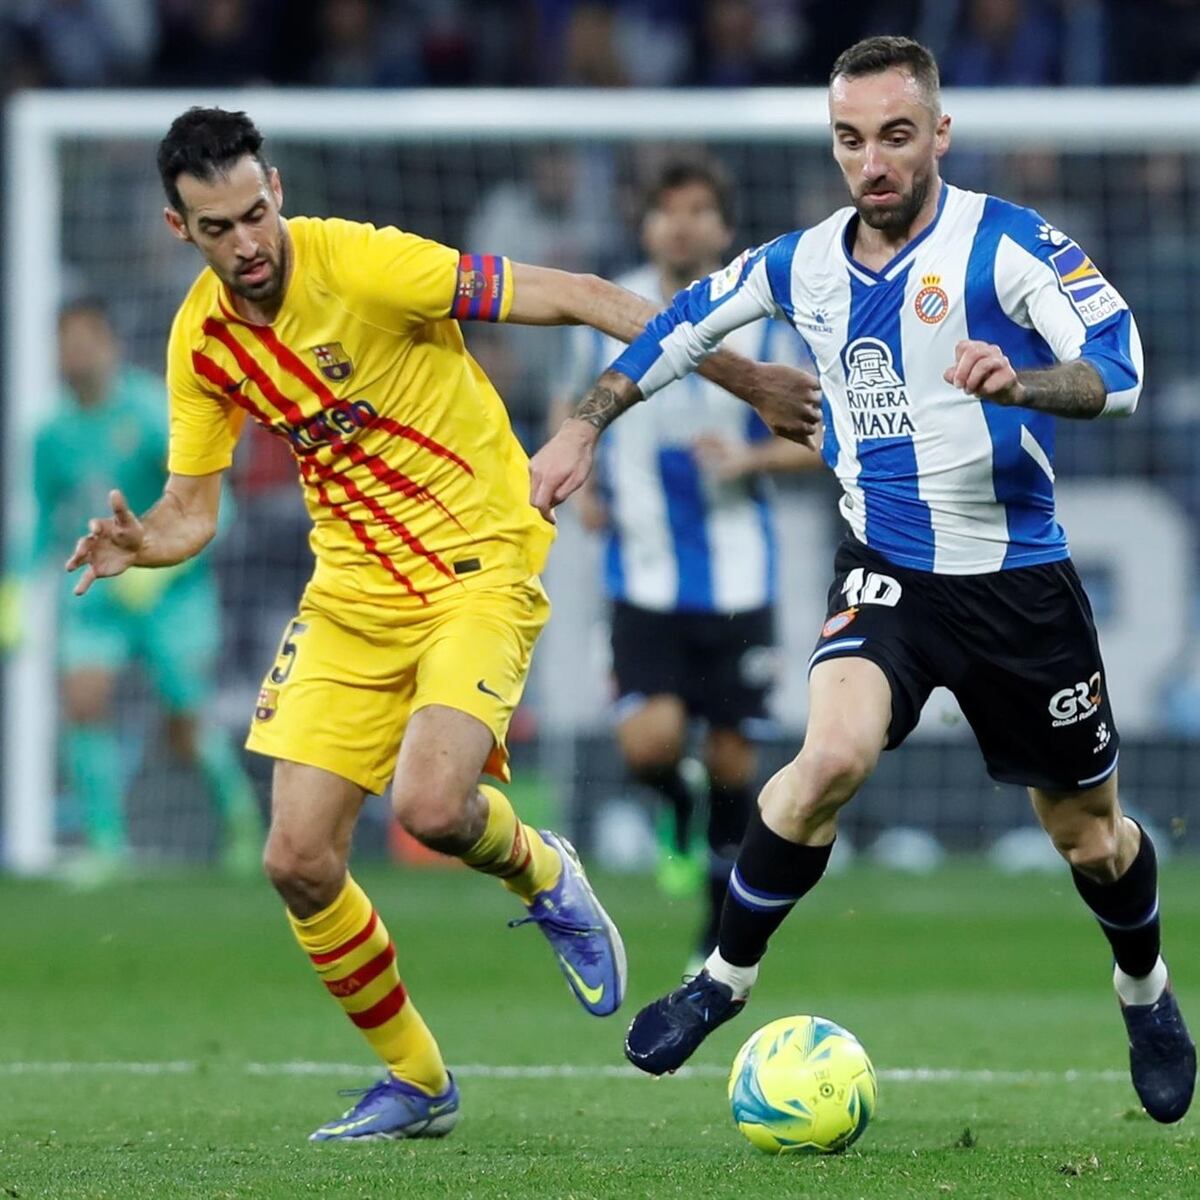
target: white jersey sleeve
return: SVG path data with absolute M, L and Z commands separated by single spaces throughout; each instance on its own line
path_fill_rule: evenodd
M 786 278 L 799 234 L 792 232 L 758 248 L 745 250 L 727 266 L 677 293 L 671 305 L 648 323 L 645 331 L 610 367 L 636 382 L 644 397 L 694 370 L 714 350 L 728 333 L 752 322 L 782 315 L 775 290 L 781 271 Z

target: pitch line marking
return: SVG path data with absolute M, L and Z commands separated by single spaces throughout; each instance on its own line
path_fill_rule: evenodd
M 168 1060 L 160 1061 L 98 1061 L 94 1062 L 50 1061 L 0 1062 L 0 1076 L 89 1074 L 151 1076 L 188 1075 L 204 1070 L 217 1072 L 232 1069 L 251 1076 L 274 1077 L 300 1076 L 329 1077 L 365 1077 L 378 1073 L 379 1067 L 371 1064 L 298 1060 L 281 1062 L 203 1063 L 192 1060 Z M 1081 1070 L 1049 1071 L 970 1069 L 918 1067 L 914 1068 L 887 1068 L 876 1071 L 880 1080 L 892 1083 L 963 1083 L 1004 1085 L 1120 1082 L 1128 1079 L 1127 1073 L 1119 1070 Z M 542 1079 L 645 1079 L 645 1074 L 629 1064 L 540 1064 L 516 1065 L 467 1064 L 453 1067 L 456 1078 L 531 1080 Z M 678 1079 L 725 1079 L 729 1069 L 713 1064 L 702 1064 L 683 1068 L 674 1077 Z

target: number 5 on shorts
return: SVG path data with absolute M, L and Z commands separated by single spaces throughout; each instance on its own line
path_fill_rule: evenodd
M 294 667 L 298 650 L 295 640 L 307 631 L 309 625 L 298 620 L 293 620 L 286 630 L 276 657 L 275 663 L 269 676 L 271 683 L 281 685 L 288 679 Z

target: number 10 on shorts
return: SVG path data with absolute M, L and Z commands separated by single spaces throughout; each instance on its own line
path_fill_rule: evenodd
M 888 575 L 869 571 L 860 566 L 851 570 L 847 576 L 842 588 L 847 607 L 858 607 L 863 605 L 872 604 L 894 607 L 898 604 L 902 594 L 902 587 L 898 580 Z

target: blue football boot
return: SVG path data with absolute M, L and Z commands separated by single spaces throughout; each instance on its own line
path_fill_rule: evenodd
M 443 1092 L 435 1097 L 389 1074 L 369 1088 L 344 1091 L 342 1095 L 357 1095 L 360 1099 L 343 1116 L 323 1125 L 310 1135 L 309 1141 L 357 1141 L 446 1136 L 457 1124 L 460 1104 L 459 1092 L 452 1076 Z
M 680 1068 L 711 1032 L 741 1011 L 745 1004 L 745 999 L 734 999 L 730 987 L 713 979 L 705 970 L 692 978 L 687 978 L 679 988 L 642 1009 L 633 1020 L 626 1035 L 625 1053 L 628 1060 L 642 1070 L 654 1075 L 672 1072 Z
M 577 855 L 569 842 L 555 833 L 543 830 L 540 834 L 545 842 L 558 853 L 562 864 L 561 878 L 553 888 L 537 894 L 527 908 L 528 916 L 508 922 L 512 927 L 536 923 L 548 940 L 570 989 L 586 1010 L 593 1015 L 606 1016 L 616 1011 L 624 997 L 627 975 L 626 956 L 620 933 L 592 891 Z
M 1136 1092 L 1147 1113 L 1159 1123 L 1173 1123 L 1181 1119 L 1188 1110 L 1193 1095 L 1197 1068 L 1196 1051 L 1173 993 L 1168 985 L 1157 1001 L 1148 1005 L 1120 1005 L 1129 1037 L 1131 1078 Z

